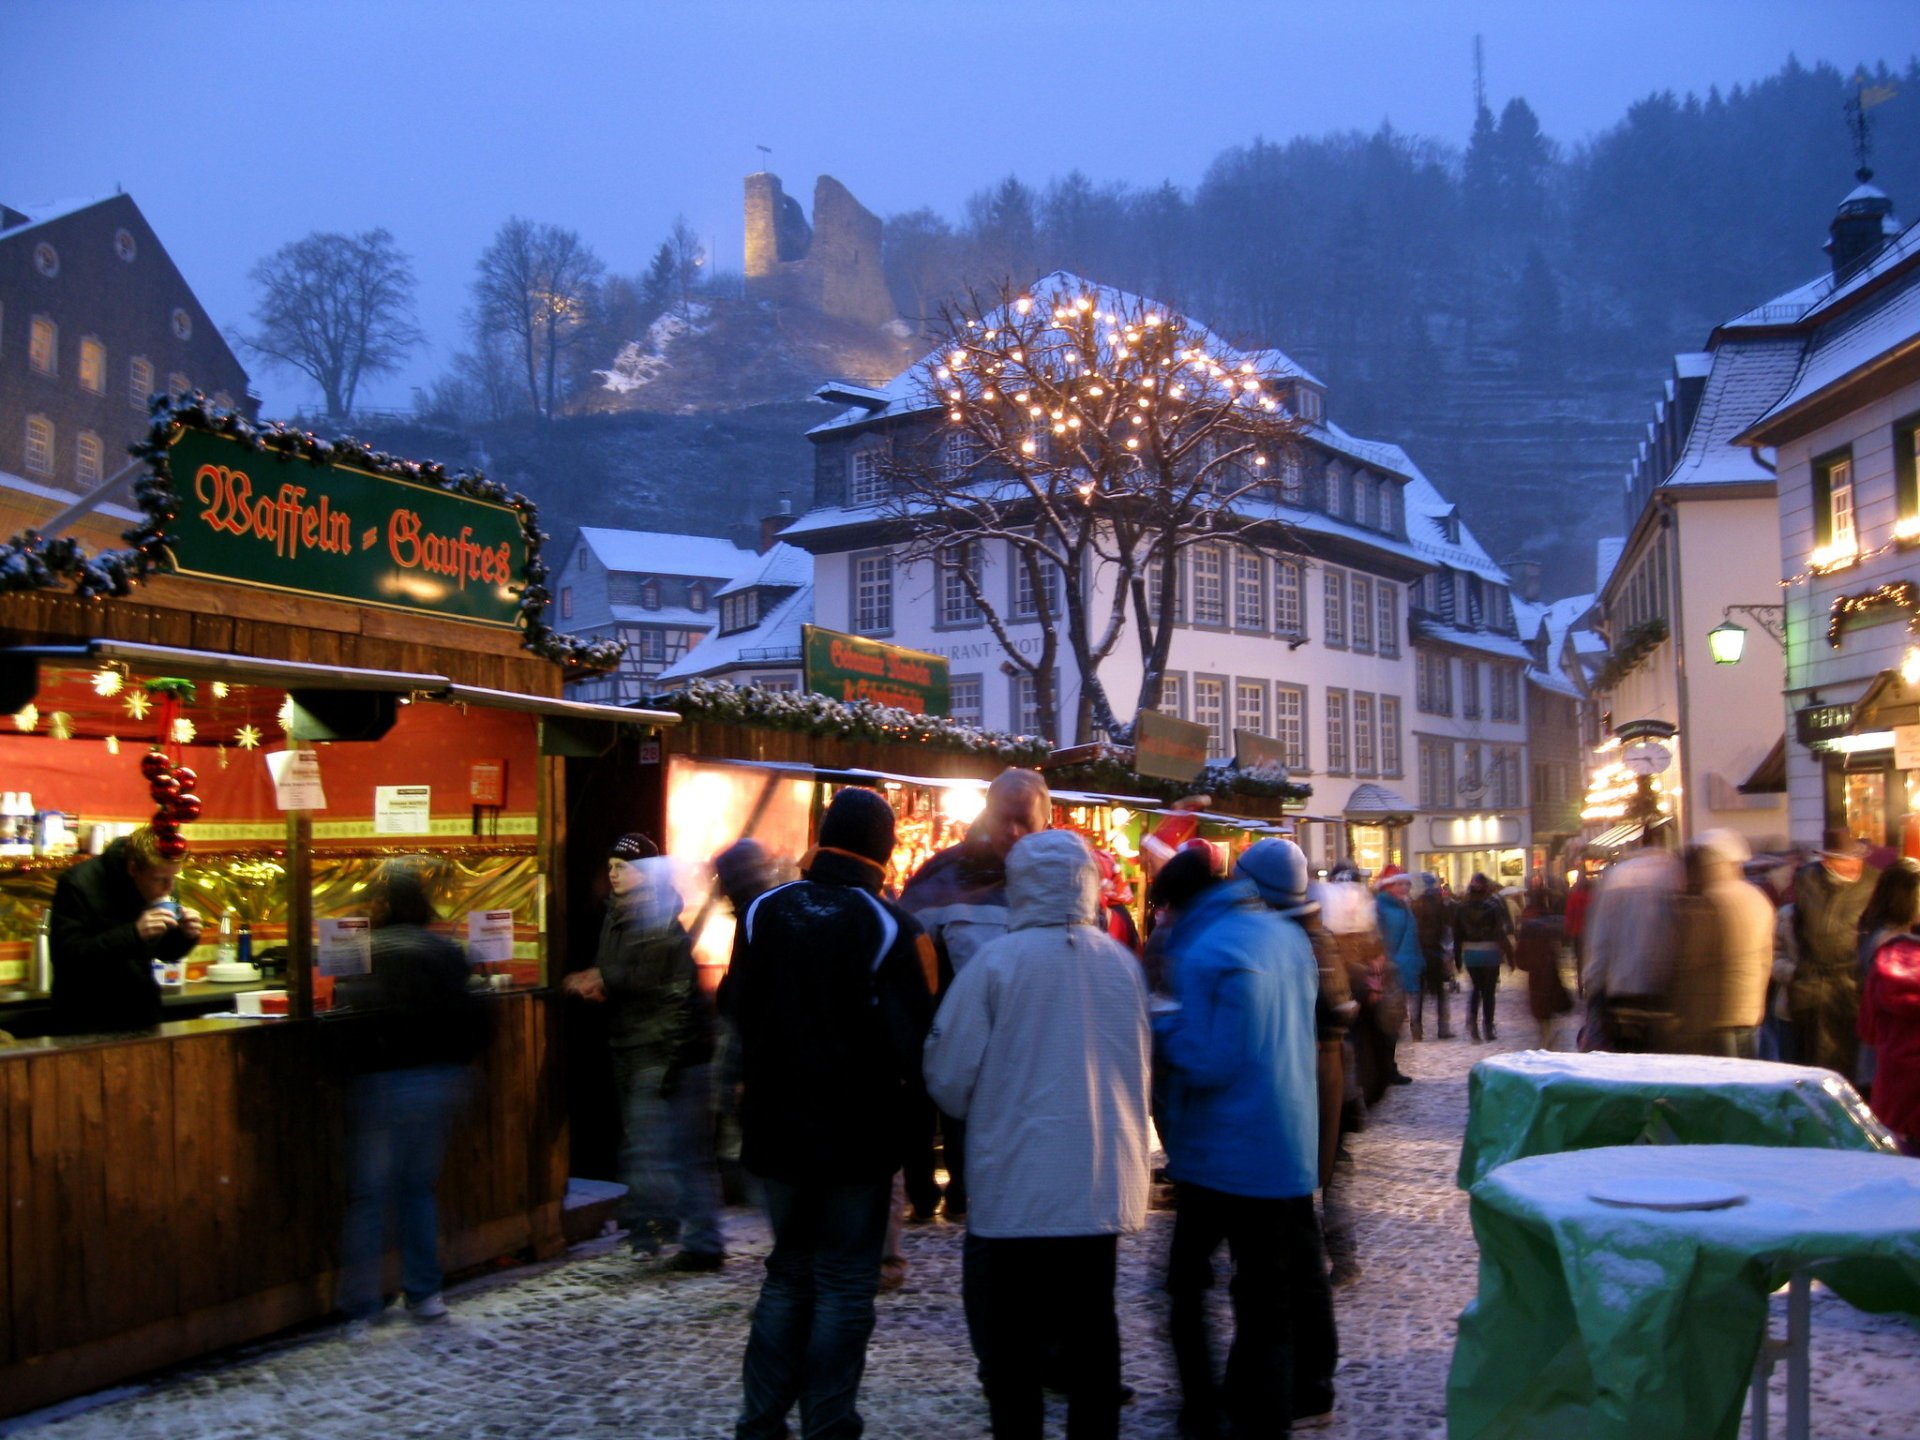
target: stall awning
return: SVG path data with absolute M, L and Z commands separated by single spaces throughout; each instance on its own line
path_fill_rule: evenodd
M 1786 757 L 1786 738 L 1784 732 L 1748 777 L 1736 787 L 1741 794 L 1784 794 L 1787 790 Z
M 1343 814 L 1348 822 L 1377 825 L 1410 824 L 1416 809 L 1403 796 L 1387 787 L 1370 783 L 1356 786 L 1349 798 Z
M 610 705 L 537 696 L 449 682 L 439 690 L 429 693 L 429 699 L 535 714 L 546 718 L 588 720 L 658 727 L 675 726 L 683 721 L 677 712 Z
M 181 678 L 217 679 L 298 689 L 354 690 L 400 693 L 436 693 L 454 686 L 450 678 L 440 674 L 359 669 L 320 664 L 251 657 L 101 638 L 95 638 L 78 645 L 13 647 L 0 652 L 3 657 L 70 665 L 122 664 Z
M 1585 842 L 1586 850 L 1618 850 L 1638 841 L 1644 832 L 1645 826 L 1638 822 L 1628 822 L 1616 826 Z

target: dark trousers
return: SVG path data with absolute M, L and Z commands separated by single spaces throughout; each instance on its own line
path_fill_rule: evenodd
M 1323 1413 L 1333 1405 L 1332 1377 L 1338 1351 L 1332 1301 L 1311 1195 L 1276 1199 L 1235 1196 L 1183 1182 L 1176 1188 L 1176 1216 L 1166 1285 L 1171 1298 L 1169 1330 L 1183 1394 L 1181 1422 L 1184 1435 L 1219 1434 L 1222 1420 L 1235 1440 L 1287 1434 L 1293 1417 Z M 1216 1384 L 1205 1297 L 1213 1282 L 1213 1255 L 1224 1241 L 1234 1264 L 1230 1290 L 1235 1328 L 1223 1386 Z
M 1117 1238 L 1111 1235 L 1017 1238 L 977 1238 L 970 1233 L 963 1282 L 968 1311 L 979 1318 L 975 1339 L 995 1440 L 1040 1440 L 1044 1417 L 1043 1376 L 1063 1386 L 1068 1396 L 1068 1440 L 1113 1440 L 1119 1425 L 1120 1345 L 1114 1302 Z
M 965 1214 L 967 1206 L 965 1163 L 966 1124 L 964 1120 L 941 1113 L 939 1117 L 942 1156 L 949 1178 L 946 1193 L 946 1210 L 949 1218 L 958 1218 Z
M 915 1213 L 923 1218 L 932 1214 L 939 1205 L 941 1192 L 935 1177 L 934 1140 L 937 1111 L 931 1100 L 921 1096 L 905 1103 L 905 1131 L 902 1164 L 902 1176 L 907 1199 Z
M 1467 971 L 1473 988 L 1469 1000 L 1469 1021 L 1481 1024 L 1488 1039 L 1493 1036 L 1496 1002 L 1500 978 L 1500 967 L 1496 964 L 1489 966 L 1470 966 Z
M 765 1179 L 766 1204 L 774 1239 L 760 1296 L 755 1306 L 743 1367 L 743 1401 L 735 1440 L 782 1440 L 789 1434 L 784 1417 L 798 1401 L 802 1440 L 851 1440 L 864 1430 L 855 1405 L 874 1319 L 874 1303 L 892 1193 L 891 1177 L 867 1185 L 801 1186 Z

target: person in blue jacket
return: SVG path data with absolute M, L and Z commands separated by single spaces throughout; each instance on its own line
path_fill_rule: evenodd
M 1151 899 L 1174 917 L 1168 943 L 1171 996 L 1154 1007 L 1155 1052 L 1166 1079 L 1163 1139 L 1177 1196 L 1167 1281 L 1171 1301 L 1169 1329 L 1182 1390 L 1182 1437 L 1280 1434 L 1331 1419 L 1333 1355 L 1307 1352 L 1335 1345 L 1331 1295 L 1313 1201 L 1317 1170 L 1315 1001 L 1319 975 L 1308 937 L 1267 910 L 1250 881 L 1216 879 L 1203 856 L 1178 855 L 1157 876 Z M 1216 1385 L 1206 1306 L 1215 1253 L 1225 1242 L 1235 1265 L 1231 1291 L 1235 1330 L 1223 1387 Z
M 1400 1071 L 1395 1057 L 1400 1028 L 1407 1007 L 1406 996 L 1420 993 L 1426 962 L 1419 936 L 1417 920 L 1409 904 L 1413 877 L 1397 865 L 1385 865 L 1374 879 L 1377 921 L 1391 971 L 1388 984 L 1397 986 L 1400 993 L 1376 1011 L 1380 1051 L 1389 1085 L 1411 1084 L 1413 1078 Z M 1393 1031 L 1388 1032 L 1383 1015 L 1390 1016 Z

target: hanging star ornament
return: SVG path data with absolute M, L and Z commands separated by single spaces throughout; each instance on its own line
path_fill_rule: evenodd
M 96 694 L 103 698 L 109 698 L 120 693 L 124 683 L 123 677 L 118 670 L 108 667 L 97 672 L 92 676 L 91 685 Z
M 18 730 L 24 733 L 32 733 L 38 728 L 40 715 L 36 705 L 29 703 L 13 713 L 12 719 Z
M 197 732 L 194 722 L 182 716 L 174 721 L 171 734 L 173 742 L 180 745 L 190 744 L 194 739 Z
M 261 742 L 261 731 L 249 724 L 241 726 L 235 733 L 234 742 L 239 748 L 250 751 L 258 748 Z
M 282 731 L 290 733 L 293 724 L 294 704 L 289 693 L 284 699 L 277 712 L 276 718 Z
M 211 692 L 215 699 L 226 699 L 231 691 L 228 683 L 223 681 L 214 681 L 211 685 Z
M 135 720 L 143 720 L 147 715 L 151 707 L 151 701 L 145 692 L 136 690 L 128 694 L 123 704 L 127 714 Z

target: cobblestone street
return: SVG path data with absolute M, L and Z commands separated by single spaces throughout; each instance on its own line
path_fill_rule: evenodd
M 718 1440 L 731 1432 L 742 1346 L 768 1240 L 758 1216 L 738 1209 L 726 1217 L 732 1262 L 718 1275 L 667 1275 L 638 1266 L 609 1239 L 581 1247 L 560 1261 L 500 1273 L 450 1289 L 451 1321 L 421 1328 L 396 1320 L 356 1343 L 331 1326 L 172 1373 L 98 1403 L 0 1425 L 59 1440 L 391 1436 L 603 1437 Z M 1522 984 L 1510 978 L 1501 995 L 1501 1042 L 1402 1044 L 1401 1063 L 1417 1083 L 1393 1091 L 1352 1146 L 1362 1274 L 1336 1293 L 1343 1356 L 1336 1436 L 1428 1437 L 1445 1434 L 1445 1382 L 1456 1318 L 1476 1290 L 1476 1254 L 1465 1198 L 1452 1183 L 1466 1108 L 1466 1073 L 1475 1058 L 1535 1041 Z M 983 1436 L 987 1421 L 966 1342 L 959 1295 L 960 1230 L 942 1223 L 906 1230 L 911 1273 L 902 1292 L 882 1297 L 861 1403 L 871 1437 Z M 1815 1433 L 1915 1437 L 1920 1334 L 1902 1321 L 1868 1317 L 1816 1290 L 1814 1341 Z M 1120 1294 L 1126 1379 L 1139 1393 L 1123 1415 L 1122 1434 L 1144 1440 L 1175 1436 L 1175 1398 L 1158 1283 L 1172 1215 L 1156 1211 L 1146 1232 L 1122 1244 Z M 1783 1380 L 1776 1373 L 1774 1408 L 1779 1413 Z

